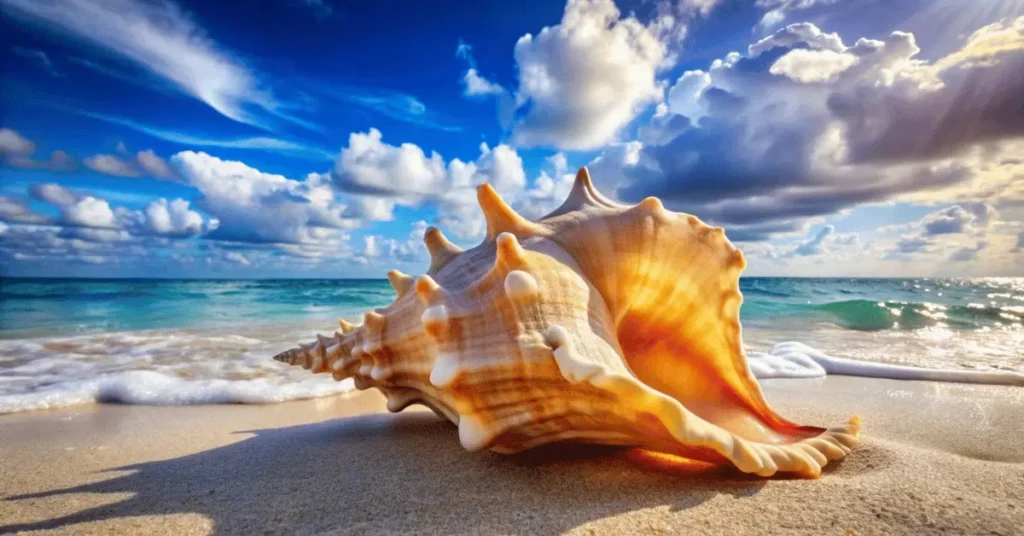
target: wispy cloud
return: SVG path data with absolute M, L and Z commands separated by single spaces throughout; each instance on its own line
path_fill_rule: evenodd
M 41 50 L 22 47 L 14 47 L 13 50 L 15 54 L 28 59 L 36 63 L 51 76 L 59 77 L 64 76 L 57 71 L 46 53 Z
M 324 85 L 320 84 L 311 84 L 310 89 L 315 92 L 380 114 L 395 120 L 422 127 L 450 132 L 462 131 L 461 127 L 449 124 L 447 120 L 431 110 L 415 96 L 400 92 L 379 89 L 375 90 L 354 87 L 341 84 Z
M 13 16 L 42 26 L 47 29 L 55 29 L 70 37 L 95 46 L 113 56 L 131 63 L 165 80 L 178 90 L 203 102 L 221 114 L 236 121 L 269 129 L 268 122 L 257 111 L 262 110 L 300 125 L 305 124 L 279 112 L 282 106 L 263 85 L 256 74 L 232 54 L 220 49 L 188 15 L 175 5 L 165 0 L 142 2 L 135 0 L 106 0 L 102 2 L 87 0 L 0 0 L 0 4 Z
M 270 137 L 213 138 L 194 135 L 146 125 L 125 118 L 81 110 L 66 108 L 62 109 L 101 121 L 125 127 L 158 139 L 193 147 L 215 147 L 274 151 L 297 157 L 319 160 L 330 160 L 336 157 L 335 153 L 322 148 L 308 145 L 299 142 Z
M 74 56 L 68 56 L 64 59 L 68 62 L 85 68 L 94 72 L 123 82 L 127 82 L 144 88 L 163 93 L 172 93 L 177 90 L 161 79 L 127 74 L 104 64 Z
M 327 0 L 298 0 L 298 2 L 302 4 L 312 12 L 318 21 L 330 18 L 335 14 L 334 6 Z

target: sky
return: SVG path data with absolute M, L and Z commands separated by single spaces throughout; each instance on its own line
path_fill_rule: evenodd
M 537 1 L 515 6 L 502 2 L 343 2 L 339 0 L 263 0 L 252 2 L 145 0 L 0 0 L 0 276 L 261 278 L 380 277 L 391 267 L 417 275 L 430 264 L 421 237 L 433 225 L 463 247 L 481 242 L 486 228 L 474 187 L 488 181 L 519 213 L 537 219 L 561 204 L 579 167 L 587 166 L 598 188 L 609 197 L 632 203 L 654 194 L 669 207 L 719 226 L 748 259 L 747 276 L 1024 276 L 1024 0 L 697 0 L 617 2 L 610 0 Z

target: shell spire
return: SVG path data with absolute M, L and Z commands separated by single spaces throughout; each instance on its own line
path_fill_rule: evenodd
M 463 249 L 449 241 L 441 231 L 435 227 L 429 227 L 424 234 L 424 242 L 431 257 L 431 262 L 428 273 L 436 273 L 439 271 L 452 260 L 464 251 Z
M 593 183 L 588 169 L 584 166 L 579 168 L 571 190 L 566 200 L 556 210 L 545 216 L 542 220 L 591 207 L 618 208 L 623 206 L 610 200 L 599 192 Z
M 487 224 L 486 240 L 492 243 L 502 232 L 508 232 L 520 237 L 527 237 L 544 234 L 545 229 L 521 216 L 511 208 L 489 184 L 485 183 L 477 187 L 477 196 L 479 204 L 484 214 Z
M 339 318 L 338 320 L 339 326 L 343 335 L 346 335 L 350 333 L 355 329 L 354 325 L 347 321 Z

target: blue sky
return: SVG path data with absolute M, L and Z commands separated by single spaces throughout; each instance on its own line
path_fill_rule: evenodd
M 334 0 L 265 0 L 255 3 L 118 0 L 0 0 L 0 51 L 4 73 L 0 95 L 0 273 L 11 276 L 182 277 L 380 277 L 390 267 L 417 274 L 428 265 L 421 235 L 432 224 L 465 247 L 481 241 L 484 228 L 473 187 L 488 181 L 521 213 L 538 218 L 562 202 L 577 167 L 586 165 L 605 194 L 630 203 L 655 194 L 669 206 L 725 227 L 728 237 L 745 251 L 751 275 L 848 276 L 1024 276 L 1024 81 L 1024 1 L 733 0 L 536 2 L 522 8 L 482 2 L 351 3 Z

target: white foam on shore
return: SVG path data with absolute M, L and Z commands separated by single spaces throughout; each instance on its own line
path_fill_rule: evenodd
M 261 404 L 334 395 L 355 389 L 351 380 L 336 382 L 328 375 L 311 375 L 308 371 L 271 360 L 272 350 L 284 347 L 281 342 L 242 336 L 189 332 L 156 331 L 95 335 L 55 339 L 0 342 L 0 414 L 49 409 L 96 402 L 110 402 L 145 405 L 180 405 L 232 403 Z
M 747 353 L 750 367 L 755 376 L 760 379 L 777 378 L 804 378 L 821 377 L 829 374 L 905 380 L 915 380 L 1024 386 L 1024 373 L 1002 370 L 963 370 L 914 367 L 856 360 L 833 357 L 803 343 L 790 341 L 774 344 L 770 353 L 752 352 Z
M 312 339 L 313 328 L 269 329 L 254 327 L 229 335 L 207 331 L 154 331 L 98 334 L 61 338 L 0 341 L 0 414 L 47 409 L 98 402 L 150 405 L 179 405 L 231 403 L 261 404 L 334 395 L 355 389 L 351 380 L 336 382 L 327 374 L 311 375 L 308 371 L 271 360 L 271 355 L 300 341 Z M 834 374 L 882 378 L 995 384 L 1024 385 L 1024 374 L 1014 371 L 933 369 L 838 358 L 799 342 L 775 343 L 770 353 L 749 352 L 749 364 L 756 378 L 811 378 Z

